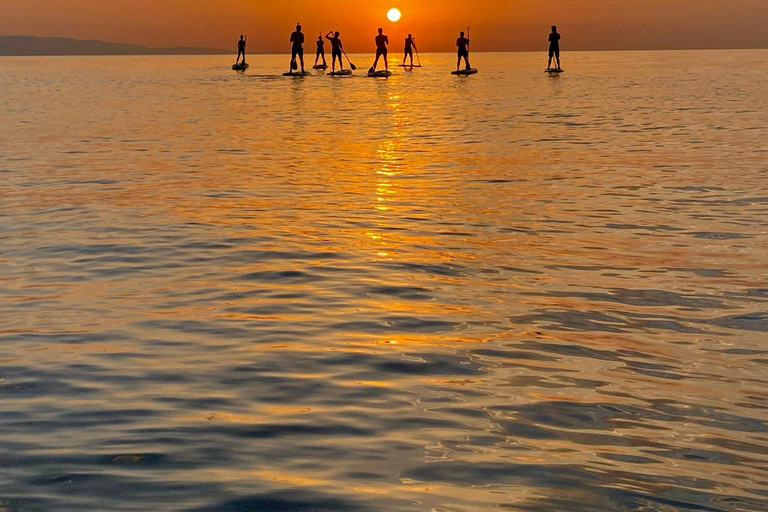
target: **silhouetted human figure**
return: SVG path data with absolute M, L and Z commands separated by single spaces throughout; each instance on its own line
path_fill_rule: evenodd
M 462 57 L 465 61 L 467 71 L 471 68 L 469 60 L 469 49 L 470 41 L 468 37 L 465 37 L 464 31 L 460 31 L 460 36 L 457 40 L 456 45 L 458 49 L 458 55 L 457 66 L 456 70 L 459 71 L 461 63 Z
M 325 37 L 331 42 L 332 50 L 332 72 L 335 72 L 336 59 L 339 63 L 340 68 L 339 69 L 343 71 L 343 62 L 342 58 L 343 46 L 342 42 L 340 38 L 340 32 L 336 31 L 336 32 L 329 31 L 329 33 Z
M 325 57 L 325 53 L 324 46 L 325 44 L 322 35 L 319 35 L 317 42 L 317 49 L 316 53 L 315 66 L 317 66 L 319 60 L 322 56 L 323 66 L 328 66 Z
M 304 73 L 304 54 L 303 45 L 305 40 L 305 36 L 302 32 L 302 28 L 300 24 L 297 24 L 296 29 L 291 35 L 290 40 L 292 47 L 291 67 L 290 72 L 293 72 L 296 68 L 296 57 L 299 57 L 301 64 L 301 72 Z
M 375 38 L 376 48 L 376 55 L 374 63 L 372 67 L 371 66 L 371 71 L 375 72 L 380 57 L 383 57 L 385 68 L 388 72 L 388 63 L 387 58 L 388 54 L 388 50 L 387 46 L 389 42 L 388 36 L 383 34 L 383 28 L 378 28 L 378 34 Z
M 560 50 L 559 43 L 561 36 L 557 31 L 557 27 L 552 25 L 551 30 L 552 30 L 548 37 L 549 45 L 549 57 L 548 62 L 547 69 L 551 69 L 553 57 L 556 59 L 557 68 L 555 69 L 561 70 L 560 55 Z
M 407 58 L 410 57 L 410 65 L 413 66 L 414 64 L 414 49 L 417 49 L 414 38 L 413 38 L 412 34 L 408 34 L 408 36 L 405 40 L 405 44 L 403 62 L 402 64 L 405 65 Z
M 238 53 L 236 61 L 236 65 L 239 64 L 242 55 L 242 61 L 244 65 L 246 62 L 246 51 L 247 37 L 241 35 L 238 44 Z

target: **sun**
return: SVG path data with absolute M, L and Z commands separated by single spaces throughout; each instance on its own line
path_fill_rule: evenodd
M 401 11 L 395 8 L 393 8 L 388 11 L 387 16 L 387 17 L 390 21 L 395 22 L 399 21 L 401 18 Z

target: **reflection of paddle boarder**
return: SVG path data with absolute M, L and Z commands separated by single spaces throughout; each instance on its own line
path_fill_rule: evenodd
M 378 62 L 380 57 L 383 57 L 385 68 L 388 72 L 388 60 L 387 62 L 388 50 L 387 46 L 389 42 L 388 36 L 383 34 L 383 28 L 378 28 L 378 34 L 375 38 L 376 48 L 376 55 L 374 63 L 370 70 L 370 71 L 375 73 Z
M 467 70 L 471 69 L 469 58 L 469 49 L 470 41 L 468 37 L 468 32 L 466 38 L 464 31 L 460 31 L 460 36 L 457 40 L 456 44 L 458 49 L 458 54 L 457 67 L 456 69 L 458 72 L 460 67 L 462 58 L 465 60 Z
M 556 58 L 557 70 L 561 70 L 560 56 L 560 52 L 559 43 L 561 36 L 557 31 L 556 25 L 551 27 L 552 32 L 550 33 L 548 38 L 549 44 L 549 57 L 548 62 L 547 69 L 551 69 L 553 57 Z
M 408 34 L 408 36 L 405 40 L 405 45 L 403 61 L 402 65 L 405 65 L 407 58 L 410 57 L 410 65 L 413 66 L 414 64 L 414 49 L 418 50 L 417 49 L 414 38 L 413 38 L 412 34 Z
M 290 40 L 292 44 L 292 55 L 291 59 L 290 72 L 297 70 L 296 57 L 298 56 L 301 62 L 301 72 L 304 73 L 304 54 L 303 45 L 305 40 L 305 36 L 302 32 L 302 28 L 300 24 L 297 24 L 296 29 L 291 35 Z
M 324 47 L 325 43 L 321 34 L 318 38 L 317 43 L 316 59 L 315 60 L 314 65 L 317 66 L 319 60 L 322 56 L 323 66 L 327 66 L 325 55 Z
M 329 33 L 325 37 L 331 42 L 332 50 L 332 72 L 335 72 L 335 68 L 337 57 L 339 62 L 339 69 L 343 71 L 343 63 L 342 58 L 343 46 L 342 42 L 340 38 L 340 32 L 336 31 L 336 32 L 329 31 Z
M 247 37 L 242 35 L 241 34 L 238 44 L 238 52 L 236 61 L 236 65 L 238 65 L 240 61 L 240 57 L 242 56 L 242 63 L 245 64 L 246 62 L 246 51 Z

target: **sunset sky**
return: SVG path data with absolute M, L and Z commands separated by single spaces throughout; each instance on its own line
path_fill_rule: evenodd
M 563 49 L 747 48 L 768 48 L 768 0 L 406 0 L 296 0 L 290 1 L 252 0 L 22 0 L 0 2 L 0 35 L 56 36 L 142 44 L 150 46 L 207 46 L 229 49 L 239 33 L 248 33 L 250 52 L 283 52 L 294 24 L 299 20 L 312 35 L 332 29 L 342 30 L 346 47 L 352 51 L 369 51 L 376 27 L 381 26 L 397 41 L 409 32 L 414 33 L 422 51 L 452 50 L 456 32 L 471 25 L 474 49 L 480 51 L 538 50 L 545 46 L 549 24 L 557 24 L 563 32 Z M 387 22 L 386 13 L 394 6 L 403 12 L 403 19 L 397 23 Z

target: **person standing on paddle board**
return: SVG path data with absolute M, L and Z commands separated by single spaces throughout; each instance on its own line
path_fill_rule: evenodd
M 414 64 L 413 59 L 414 61 L 414 49 L 417 49 L 414 38 L 413 38 L 412 34 L 408 34 L 408 36 L 405 40 L 404 56 L 402 65 L 405 66 L 406 60 L 410 55 L 410 65 L 413 66 Z
M 300 24 L 297 24 L 296 29 L 291 35 L 290 40 L 292 44 L 292 52 L 290 72 L 293 72 L 296 68 L 296 57 L 298 56 L 301 62 L 301 72 L 304 73 L 304 54 L 303 45 L 305 40 L 305 36 L 302 32 L 302 28 Z
M 318 60 L 322 57 L 323 65 L 327 67 L 327 63 L 325 57 L 324 45 L 325 44 L 321 34 L 317 41 L 317 49 L 316 53 L 315 66 L 318 64 Z
M 336 59 L 338 58 L 340 68 L 339 69 L 343 72 L 343 62 L 342 58 L 343 46 L 342 42 L 340 38 L 340 32 L 336 31 L 336 32 L 329 31 L 329 33 L 325 37 L 331 42 L 332 50 L 332 72 L 335 72 Z
M 388 71 L 388 60 L 387 62 L 388 50 L 387 46 L 389 42 L 388 36 L 383 34 L 383 28 L 378 28 L 378 34 L 375 38 L 376 48 L 376 55 L 374 63 L 372 67 L 371 66 L 371 71 L 375 73 L 379 58 L 383 57 L 384 62 L 385 66 L 385 70 Z
M 456 45 L 458 49 L 458 54 L 457 67 L 456 69 L 458 72 L 460 67 L 462 58 L 465 60 L 467 70 L 471 69 L 469 58 L 469 46 L 470 42 L 469 38 L 465 37 L 464 31 L 460 31 L 460 36 L 457 40 Z
M 244 35 L 241 35 L 238 44 L 238 53 L 236 61 L 236 65 L 240 63 L 240 58 L 242 55 L 242 63 L 245 64 L 246 62 L 246 45 L 247 41 Z
M 547 69 L 551 69 L 553 57 L 556 59 L 557 68 L 555 69 L 561 70 L 560 57 L 560 50 L 559 43 L 561 36 L 557 31 L 557 26 L 551 26 L 551 32 L 548 37 L 549 45 L 549 57 L 548 62 Z

